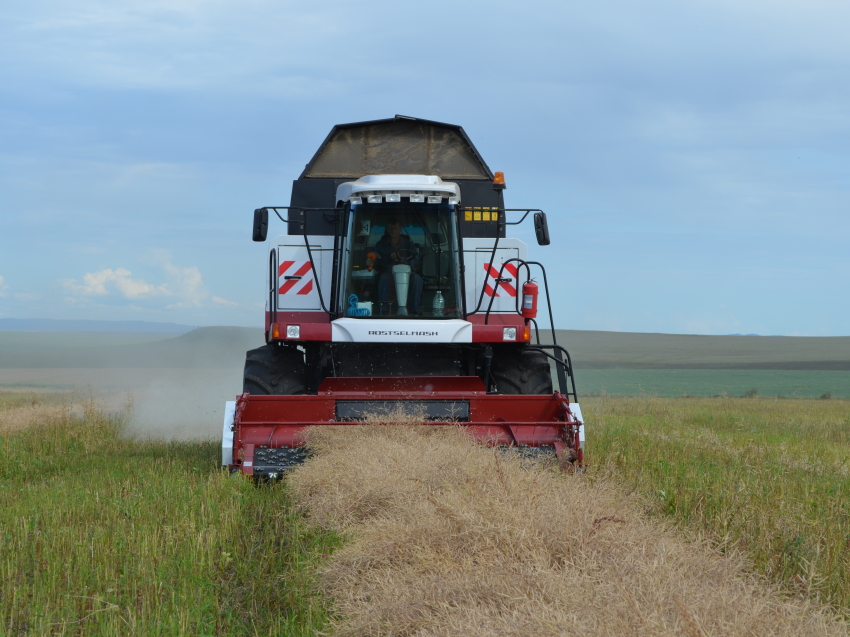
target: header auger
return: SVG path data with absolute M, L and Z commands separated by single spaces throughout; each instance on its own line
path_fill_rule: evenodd
M 546 214 L 540 210 L 504 208 L 504 174 L 491 172 L 460 126 L 398 116 L 390 119 L 335 126 L 293 186 L 290 206 L 270 206 L 254 210 L 253 240 L 266 242 L 271 212 L 288 230 L 271 242 L 268 261 L 265 330 L 267 345 L 247 352 L 242 395 L 227 404 L 223 435 L 223 465 L 247 475 L 274 478 L 304 459 L 302 431 L 309 426 L 361 424 L 369 414 L 400 413 L 414 415 L 427 425 L 462 425 L 484 444 L 554 449 L 563 465 L 582 462 L 584 433 L 569 353 L 556 342 L 548 281 L 542 264 L 528 260 L 526 243 L 507 236 L 507 228 L 524 222 L 531 214 L 539 245 L 550 244 Z M 551 326 L 551 343 L 541 343 L 536 318 L 541 287 Z M 552 365 L 559 388 L 553 391 Z

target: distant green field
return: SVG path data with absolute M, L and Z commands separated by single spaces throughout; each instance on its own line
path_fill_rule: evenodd
M 86 333 L 0 332 L 0 369 L 115 368 L 205 368 L 234 366 L 240 369 L 244 363 L 245 352 L 264 343 L 262 330 L 236 327 L 206 327 L 179 335 L 148 333 Z
M 714 336 L 558 330 L 557 342 L 569 350 L 574 364 L 579 369 L 749 369 L 850 371 L 850 337 L 722 336 Z M 552 338 L 549 333 L 540 333 L 543 339 Z
M 743 396 L 755 390 L 759 396 L 813 398 L 830 395 L 834 398 L 850 398 L 850 337 L 701 336 L 558 330 L 558 341 L 569 350 L 576 372 L 579 395 L 646 396 L 671 397 Z M 246 351 L 264 343 L 261 329 L 230 327 L 206 327 L 180 335 L 117 333 L 60 333 L 0 331 L 0 387 L 86 388 L 126 390 L 146 387 L 156 379 L 172 386 L 192 384 L 191 393 L 210 384 L 205 373 L 216 368 L 229 376 L 227 396 L 238 390 Z M 176 369 L 197 371 L 180 371 L 177 383 L 173 378 Z M 542 339 L 551 335 L 541 332 Z
M 40 351 L 73 348 L 102 347 L 121 345 L 135 345 L 161 341 L 176 337 L 176 335 L 167 333 L 96 332 L 44 332 L 0 331 L 0 354 L 15 352 Z
M 755 390 L 760 397 L 819 398 L 827 394 L 834 398 L 850 398 L 850 371 L 798 370 L 725 370 L 703 369 L 576 369 L 576 383 L 579 396 L 595 395 L 680 397 L 684 396 L 707 397 L 725 394 L 732 397 L 746 395 Z

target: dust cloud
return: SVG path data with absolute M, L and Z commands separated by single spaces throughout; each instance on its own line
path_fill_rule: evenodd
M 180 369 L 164 370 L 155 377 L 149 379 L 145 385 L 130 391 L 132 395 L 132 408 L 127 427 L 127 434 L 140 438 L 174 439 L 181 440 L 219 438 L 221 434 L 225 403 L 241 393 L 242 381 L 242 365 L 232 368 L 208 369 Z
M 247 350 L 263 344 L 262 331 L 239 328 L 202 328 L 169 341 L 167 350 L 160 351 L 164 365 L 153 374 L 150 368 L 144 385 L 137 385 L 133 391 L 133 408 L 128 424 L 128 434 L 142 438 L 176 439 L 180 440 L 218 438 L 221 434 L 225 403 L 241 393 L 245 354 Z
M 197 329 L 182 335 L 150 342 L 99 346 L 90 344 L 91 338 L 78 348 L 67 342 L 74 335 L 67 335 L 64 346 L 29 350 L 5 351 L 0 359 L 0 387 L 29 387 L 37 390 L 64 389 L 82 395 L 91 395 L 104 402 L 109 411 L 122 412 L 128 409 L 127 434 L 132 437 L 182 440 L 218 438 L 221 434 L 225 403 L 241 393 L 245 352 L 264 343 L 262 330 L 236 327 L 208 327 Z

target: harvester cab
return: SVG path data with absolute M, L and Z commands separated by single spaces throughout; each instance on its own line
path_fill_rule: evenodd
M 379 319 L 462 318 L 459 238 L 457 232 L 455 204 L 448 204 L 443 197 L 431 193 L 444 192 L 450 195 L 448 199 L 457 199 L 457 184 L 444 183 L 439 177 L 409 175 L 381 175 L 367 177 L 341 185 L 336 193 L 339 200 L 348 202 L 348 218 L 343 229 L 340 298 L 345 316 L 354 318 L 373 317 Z
M 547 217 L 541 210 L 504 208 L 504 174 L 491 172 L 460 126 L 398 116 L 392 119 L 335 126 L 293 187 L 290 205 L 261 207 L 254 212 L 254 241 L 266 241 L 271 217 L 280 219 L 288 231 L 271 242 L 267 267 L 265 346 L 247 352 L 242 395 L 227 403 L 223 435 L 223 465 L 255 477 L 276 477 L 305 458 L 302 434 L 307 426 L 362 423 L 367 417 L 402 412 L 433 426 L 462 425 L 484 444 L 525 447 L 527 453 L 554 451 L 564 466 L 582 462 L 584 433 L 569 353 L 556 342 L 546 271 L 538 261 L 529 261 L 525 242 L 507 236 L 507 229 L 532 217 L 538 245 L 549 245 Z M 542 343 L 536 321 L 538 301 L 546 307 L 552 328 L 550 343 Z M 552 367 L 559 385 L 553 392 Z

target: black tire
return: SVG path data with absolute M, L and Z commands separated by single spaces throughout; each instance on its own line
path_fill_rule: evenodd
M 248 392 L 253 395 L 286 395 L 303 394 L 305 390 L 306 369 L 303 353 L 296 349 L 270 344 L 247 352 L 244 373 L 243 392 Z
M 499 394 L 539 394 L 552 395 L 553 387 L 549 360 L 542 352 L 520 348 L 497 350 L 494 354 L 491 372 Z

